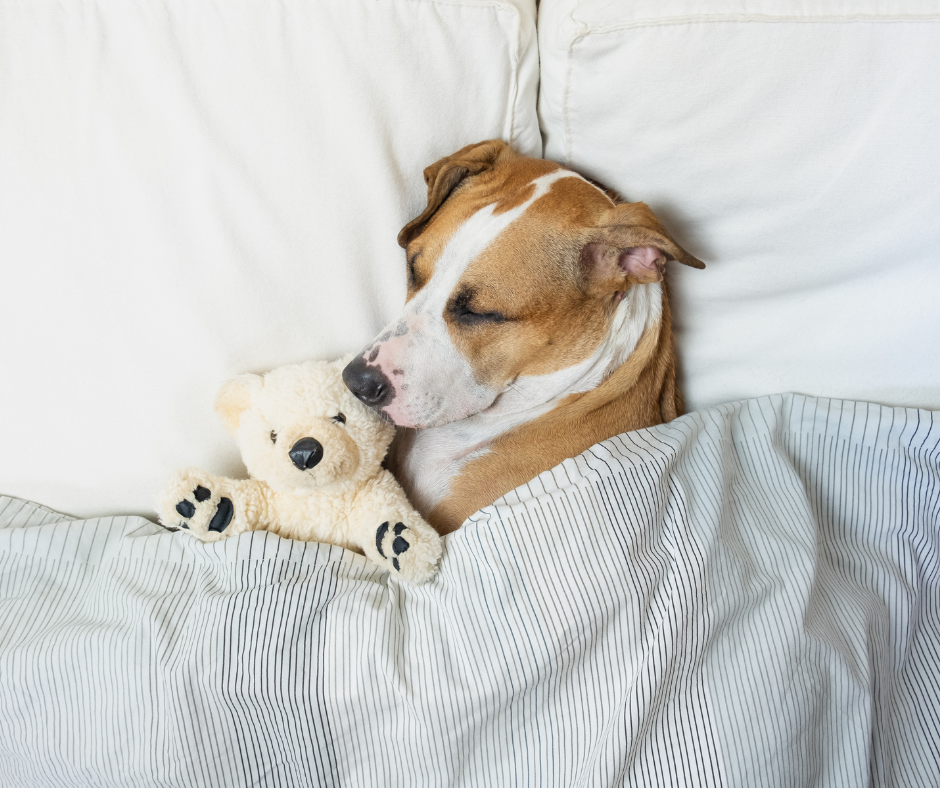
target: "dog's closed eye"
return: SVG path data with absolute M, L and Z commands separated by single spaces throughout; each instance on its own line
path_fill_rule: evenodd
M 475 325 L 485 323 L 499 323 L 504 322 L 508 319 L 499 312 L 475 312 L 468 308 L 453 311 L 455 318 L 460 322 L 467 325 Z
M 483 311 L 472 304 L 473 293 L 469 291 L 463 291 L 452 300 L 449 310 L 452 317 L 461 325 L 470 326 L 492 323 L 492 324 L 505 322 L 509 319 L 503 313 L 496 311 Z

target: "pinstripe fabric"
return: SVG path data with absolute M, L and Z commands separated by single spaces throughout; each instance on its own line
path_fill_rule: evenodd
M 0 786 L 466 786 L 939 785 L 940 771 L 940 426 L 936 413 L 785 395 L 726 405 L 604 442 L 504 497 L 447 539 L 441 575 L 427 587 L 406 588 L 350 552 L 256 533 L 206 546 L 135 517 L 75 521 L 18 499 L 0 501 Z

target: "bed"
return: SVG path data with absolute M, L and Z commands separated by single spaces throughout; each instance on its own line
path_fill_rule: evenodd
M 940 779 L 940 364 L 940 265 L 940 161 L 934 140 L 940 121 L 940 5 L 931 2 L 802 5 L 792 0 L 615 4 L 590 0 L 290 0 L 217 4 L 201 0 L 0 0 L 0 244 L 4 289 L 0 342 L 0 786 L 937 785 Z M 395 233 L 423 207 L 422 167 L 466 144 L 493 137 L 566 164 L 651 207 L 707 270 L 669 272 L 687 414 L 666 425 L 613 437 L 503 497 L 446 538 L 440 576 L 426 587 L 406 587 L 349 551 L 255 532 L 208 546 L 154 524 L 152 502 L 171 468 L 193 464 L 228 475 L 244 472 L 210 405 L 219 382 L 234 374 L 355 350 L 389 320 L 404 298 L 404 271 Z

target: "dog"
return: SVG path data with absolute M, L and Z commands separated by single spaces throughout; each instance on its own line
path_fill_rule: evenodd
M 667 259 L 700 269 L 705 265 L 679 246 L 644 203 L 623 203 L 578 174 L 551 161 L 521 156 L 499 139 L 466 146 L 423 171 L 428 190 L 427 208 L 401 230 L 397 240 L 407 253 L 407 298 L 403 312 L 344 368 L 343 380 L 356 397 L 402 429 L 393 468 L 415 507 L 442 535 L 458 529 L 469 515 L 542 472 L 612 436 L 671 420 L 682 414 L 669 306 L 663 274 Z

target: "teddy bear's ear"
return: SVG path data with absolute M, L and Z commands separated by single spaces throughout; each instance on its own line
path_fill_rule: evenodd
M 227 431 L 234 434 L 238 431 L 241 414 L 251 406 L 255 396 L 261 389 L 263 385 L 263 380 L 261 376 L 253 374 L 242 374 L 226 382 L 220 390 L 216 398 L 214 407 Z

